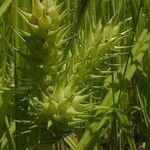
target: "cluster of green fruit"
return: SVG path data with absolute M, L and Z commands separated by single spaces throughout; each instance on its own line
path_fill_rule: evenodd
M 66 86 L 59 86 L 55 87 L 55 88 L 52 95 L 47 96 L 43 93 L 42 92 L 42 97 L 43 101 L 39 101 L 35 96 L 31 102 L 30 103 L 31 107 L 37 108 L 36 109 L 39 114 L 41 121 L 44 120 L 50 120 L 56 122 L 62 122 L 67 123 L 67 125 L 73 126 L 85 121 L 85 117 L 86 118 L 89 116 L 87 112 L 89 112 L 89 110 L 92 110 L 93 105 L 85 102 L 89 97 L 90 94 L 82 94 L 84 93 L 86 89 L 82 90 L 78 90 L 74 88 L 75 86 L 76 85 L 72 82 L 71 82 Z
M 42 35 L 46 36 L 43 34 L 47 31 L 47 36 L 58 33 L 60 29 L 59 27 L 62 20 L 65 16 L 66 16 L 67 12 L 66 10 L 61 13 L 60 12 L 62 8 L 64 3 L 57 5 L 56 1 L 50 0 L 43 0 L 42 4 L 39 0 L 32 0 L 32 13 L 28 13 L 18 8 L 17 9 L 20 14 L 28 24 L 33 30 L 35 32 L 37 32 L 37 30 L 41 31 L 41 29 L 44 33 L 40 32 L 42 34 L 39 34 L 40 37 L 44 37 Z
M 84 94 L 86 90 L 79 90 L 75 83 L 76 77 L 64 68 L 67 68 L 67 61 L 62 61 L 63 54 L 62 45 L 67 40 L 65 40 L 68 29 L 68 27 L 62 25 L 63 19 L 67 13 L 67 11 L 62 9 L 64 3 L 57 4 L 55 0 L 44 0 L 41 2 L 38 0 L 32 0 L 32 14 L 28 13 L 18 8 L 17 9 L 19 13 L 23 18 L 29 26 L 29 33 L 24 34 L 22 31 L 23 37 L 27 46 L 29 50 L 29 54 L 24 54 L 24 58 L 27 60 L 29 72 L 29 76 L 34 87 L 34 90 L 37 92 L 33 94 L 34 98 L 30 102 L 30 107 L 34 109 L 38 115 L 38 118 L 41 119 L 46 118 L 46 121 L 52 121 L 52 125 L 55 122 L 65 122 L 65 124 L 69 125 L 78 123 L 84 120 L 84 118 L 87 118 L 89 110 L 94 107 L 85 100 L 89 99 L 89 95 Z M 37 88 L 39 90 L 35 90 Z
M 25 40 L 27 42 L 25 43 L 28 48 L 30 53 L 28 55 L 24 55 L 24 57 L 29 65 L 29 72 L 32 83 L 33 81 L 37 86 L 37 82 L 42 90 L 44 90 L 46 84 L 48 87 L 51 83 L 50 82 L 56 78 L 58 73 L 56 68 L 58 68 L 59 64 L 60 62 L 61 64 L 61 59 L 63 56 L 61 48 L 62 44 L 65 43 L 66 39 L 64 37 L 66 36 L 68 29 L 68 27 L 61 26 L 62 21 L 66 14 L 66 10 L 61 13 L 60 14 L 61 8 L 62 8 L 64 3 L 59 4 L 57 5 L 56 1 L 50 0 L 44 0 L 42 3 L 38 0 L 33 0 L 32 3 L 32 13 L 28 13 L 18 8 L 17 9 L 19 13 L 29 26 L 29 33 L 24 34 L 25 32 L 22 33 Z

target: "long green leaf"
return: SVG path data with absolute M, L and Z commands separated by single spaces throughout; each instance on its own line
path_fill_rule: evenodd
M 102 128 L 107 122 L 110 118 L 110 116 L 105 116 L 105 118 L 104 116 L 100 122 L 94 122 L 90 125 L 89 126 L 86 130 L 81 139 L 76 149 L 77 150 L 89 150 L 93 149 L 93 148 L 97 142 L 99 134 L 99 133 Z
M 0 18 L 2 16 L 5 11 L 6 11 L 10 4 L 11 4 L 12 0 L 5 0 L 5 1 L 0 8 Z

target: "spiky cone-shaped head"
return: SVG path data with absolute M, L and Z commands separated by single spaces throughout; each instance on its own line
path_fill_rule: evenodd
M 94 104 L 90 103 L 89 102 L 90 97 L 91 93 L 86 95 L 84 90 L 79 90 L 78 86 L 75 86 L 75 84 L 74 80 L 67 83 L 60 84 L 60 81 L 54 88 L 52 94 L 47 95 L 44 93 L 42 93 L 42 101 L 37 98 L 36 99 L 31 101 L 30 103 L 32 111 L 33 112 L 35 112 L 36 116 L 36 121 L 39 125 L 45 121 L 47 125 L 46 130 L 50 130 L 54 132 L 55 135 L 58 131 L 60 136 L 64 136 L 64 134 L 68 132 L 68 133 L 79 128 L 80 124 L 82 124 L 86 125 L 87 121 L 90 116 L 90 113 L 94 107 Z
M 30 101 L 30 110 L 35 122 L 37 126 L 44 126 L 46 131 L 51 131 L 51 130 L 55 133 L 59 131 L 62 133 L 61 136 L 69 129 L 71 130 L 75 128 L 79 124 L 85 122 L 89 116 L 89 112 L 92 109 L 93 105 L 88 103 L 89 98 L 89 94 L 82 93 L 76 84 L 77 78 L 75 77 L 71 78 L 71 73 L 66 73 L 66 67 L 68 61 L 60 61 L 63 55 L 62 46 L 63 41 L 66 41 L 65 37 L 67 33 L 69 26 L 61 26 L 61 23 L 66 13 L 63 9 L 61 13 L 61 8 L 64 3 L 58 4 L 53 0 L 44 0 L 42 3 L 38 0 L 32 0 L 33 7 L 32 8 L 32 13 L 28 13 L 23 11 L 18 8 L 17 9 L 19 13 L 23 18 L 29 26 L 29 33 L 27 34 L 22 33 L 26 45 L 29 50 L 29 54 L 21 54 L 25 59 L 28 65 L 27 71 L 29 71 L 29 76 L 30 80 L 33 85 L 34 89 L 39 89 L 32 93 L 33 97 Z
M 59 28 L 62 21 L 65 16 L 66 16 L 67 12 L 66 10 L 62 10 L 62 9 L 64 2 L 59 4 L 56 3 L 56 0 L 44 0 L 41 4 L 40 0 L 32 0 L 32 12 L 30 13 L 28 13 L 18 8 L 17 9 L 17 10 L 22 17 L 26 22 L 28 24 L 32 34 L 34 34 L 38 37 L 40 38 L 47 35 L 48 31 L 55 31 Z M 56 32 L 52 32 L 54 33 Z
M 25 43 L 26 45 L 29 50 L 29 54 L 23 56 L 28 64 L 28 73 L 32 83 L 36 87 L 40 87 L 40 89 L 46 91 L 46 87 L 54 83 L 58 75 L 57 66 L 62 66 L 59 64 L 61 64 L 60 60 L 62 56 L 62 51 L 60 48 L 62 44 L 66 41 L 65 36 L 67 35 L 68 27 L 61 26 L 61 21 L 62 23 L 63 18 L 67 12 L 61 9 L 64 3 L 56 4 L 58 3 L 54 0 L 43 0 L 41 3 L 40 0 L 32 0 L 32 12 L 30 13 L 24 11 L 18 8 L 17 9 L 18 13 L 22 16 L 23 20 L 28 24 L 29 28 L 29 33 L 25 35 L 23 31 L 21 34 L 26 42 Z

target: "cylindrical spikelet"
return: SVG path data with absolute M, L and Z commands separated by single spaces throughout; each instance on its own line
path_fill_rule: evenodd
M 34 107 L 32 107 L 36 113 L 38 119 L 43 121 L 42 117 L 45 116 L 44 122 L 51 120 L 54 125 L 60 122 L 65 125 L 68 125 L 74 122 L 74 120 L 80 120 L 80 115 L 87 116 L 83 114 L 88 109 L 84 109 L 80 104 L 84 102 L 90 96 L 84 95 L 75 87 L 76 83 L 76 77 L 68 72 L 68 74 L 64 73 L 66 69 L 65 68 L 67 65 L 67 61 L 61 62 L 63 56 L 63 52 L 61 47 L 64 40 L 65 41 L 66 36 L 69 28 L 65 26 L 61 26 L 61 20 L 66 13 L 65 11 L 61 12 L 61 10 L 63 3 L 57 5 L 55 0 L 45 0 L 41 3 L 40 0 L 32 0 L 32 14 L 27 14 L 22 11 L 18 11 L 24 18 L 25 16 L 26 21 L 30 27 L 30 36 L 25 38 L 27 47 L 29 48 L 29 55 L 26 55 L 27 59 L 25 59 L 28 63 L 28 68 L 29 78 L 31 79 L 33 87 L 38 91 L 34 93 L 33 96 L 38 97 L 38 100 L 33 102 Z M 33 16 L 35 20 L 35 23 L 31 23 L 30 18 L 31 20 Z M 60 49 L 56 46 L 59 45 Z

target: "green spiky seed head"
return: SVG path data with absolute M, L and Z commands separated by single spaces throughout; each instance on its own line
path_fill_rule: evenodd
M 32 0 L 32 13 L 26 13 L 23 11 L 18 9 L 19 14 L 22 16 L 25 21 L 29 26 L 29 35 L 24 38 L 26 40 L 26 44 L 29 49 L 29 54 L 27 55 L 24 54 L 24 57 L 28 64 L 28 68 L 29 76 L 31 83 L 36 92 L 32 95 L 38 99 L 31 102 L 32 106 L 32 109 L 38 121 L 36 122 L 47 122 L 51 121 L 54 126 L 60 123 L 64 126 L 71 126 L 73 123 L 74 127 L 84 118 L 85 118 L 89 112 L 88 108 L 92 108 L 91 105 L 85 103 L 86 99 L 89 99 L 89 95 L 84 95 L 76 86 L 76 77 L 72 77 L 72 76 L 68 70 L 68 75 L 65 74 L 67 62 L 62 61 L 63 53 L 63 43 L 67 42 L 66 37 L 68 31 L 68 27 L 62 26 L 62 21 L 63 17 L 67 14 L 63 9 L 61 13 L 62 5 L 65 3 L 58 4 L 53 0 L 45 0 L 41 3 L 40 0 Z M 31 20 L 34 18 L 34 21 Z M 64 128 L 61 129 L 64 130 Z

